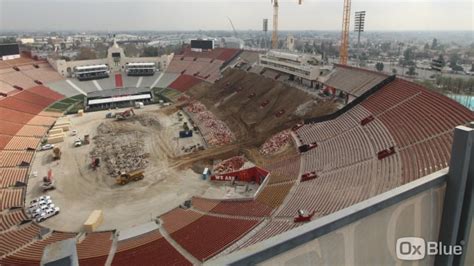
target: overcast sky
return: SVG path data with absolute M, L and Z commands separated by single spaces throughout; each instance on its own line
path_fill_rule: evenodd
M 232 30 L 227 18 L 231 18 L 237 30 L 261 30 L 262 18 L 269 18 L 271 23 L 272 11 L 271 0 L 136 0 L 0 0 L 0 30 L 103 30 L 107 31 L 130 30 Z M 474 5 L 472 0 L 353 0 L 351 11 L 366 10 L 366 30 L 474 30 Z M 303 5 L 299 6 L 296 0 L 280 0 L 280 30 L 341 30 L 343 0 L 303 0 Z

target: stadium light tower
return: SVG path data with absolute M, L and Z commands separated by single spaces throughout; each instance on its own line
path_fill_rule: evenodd
M 355 22 L 354 31 L 358 33 L 358 39 L 357 46 L 359 49 L 360 45 L 360 38 L 361 32 L 364 32 L 365 17 L 366 11 L 359 11 L 355 12 Z
M 360 66 L 360 53 L 361 55 L 360 46 L 360 40 L 361 32 L 365 31 L 364 30 L 365 22 L 365 16 L 366 12 L 364 11 L 357 11 L 356 13 L 355 11 L 355 16 L 354 31 L 357 32 L 358 36 L 357 45 L 357 57 L 359 62 L 358 63 Z

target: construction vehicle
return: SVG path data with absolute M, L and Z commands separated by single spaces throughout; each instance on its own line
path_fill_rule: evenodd
M 91 165 L 90 165 L 93 170 L 96 170 L 99 166 L 100 168 L 100 158 L 92 158 L 92 160 Z
M 124 185 L 130 183 L 128 182 L 138 181 L 144 178 L 144 170 L 137 170 L 126 173 L 124 173 L 122 172 L 116 179 L 116 183 L 120 185 Z
M 183 130 L 185 131 L 189 131 L 189 127 L 186 121 L 185 123 L 184 121 L 183 126 Z
M 44 192 L 55 189 L 55 183 L 53 179 L 52 171 L 50 168 L 48 171 L 48 175 L 43 177 L 43 182 L 40 186 L 43 191 Z
M 118 120 L 125 120 L 133 115 L 134 117 L 135 115 L 135 113 L 133 109 L 132 108 L 127 110 L 126 110 L 123 112 L 117 113 L 115 114 L 115 118 Z
M 59 147 L 54 147 L 53 150 L 53 160 L 60 160 L 61 158 L 61 151 Z
M 87 145 L 90 144 L 90 135 L 85 135 L 84 138 L 83 144 Z

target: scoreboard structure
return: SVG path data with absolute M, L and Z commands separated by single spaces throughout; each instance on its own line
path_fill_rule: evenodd
M 20 54 L 19 45 L 15 43 L 10 43 L 12 44 L 0 44 L 0 56 L 2 60 L 9 60 L 13 59 L 20 58 Z
M 191 50 L 194 51 L 199 51 L 197 52 L 212 50 L 214 49 L 214 40 L 191 40 Z

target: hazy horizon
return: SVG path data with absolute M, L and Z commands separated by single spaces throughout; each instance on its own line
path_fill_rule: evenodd
M 0 31 L 94 31 L 98 32 L 123 31 L 207 31 L 232 30 L 227 18 L 230 17 L 238 31 L 261 30 L 263 18 L 269 18 L 269 30 L 272 24 L 272 7 L 269 0 L 242 1 L 238 0 L 191 1 L 175 0 L 142 0 L 138 1 L 120 0 L 0 0 Z M 432 1 L 422 0 L 406 0 L 402 1 L 386 0 L 352 1 L 351 14 L 360 10 L 366 10 L 366 31 L 474 31 L 474 4 L 468 0 L 436 0 Z M 279 28 L 283 31 L 337 31 L 341 29 L 343 0 L 305 0 L 300 7 L 295 0 L 280 0 L 280 11 Z M 351 17 L 351 31 L 353 27 L 353 17 Z

